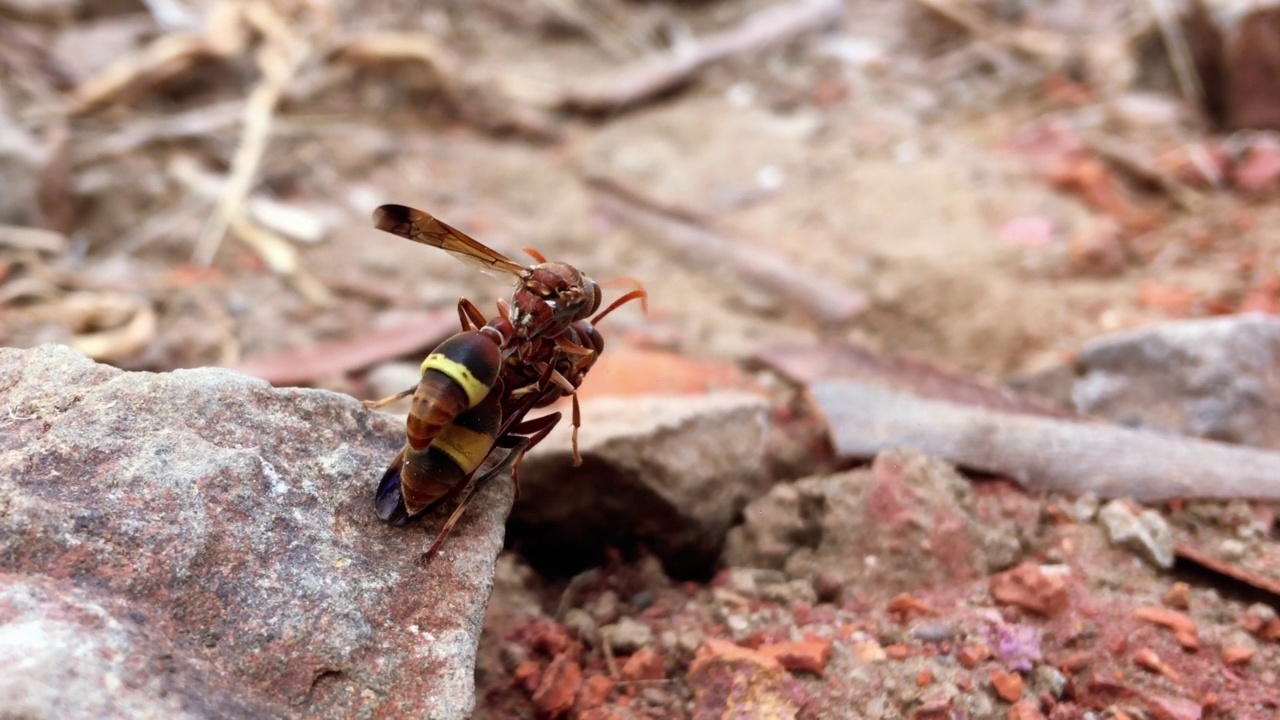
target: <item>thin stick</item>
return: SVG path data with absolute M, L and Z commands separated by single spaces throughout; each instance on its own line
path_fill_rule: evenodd
M 1186 37 L 1178 21 L 1176 12 L 1167 0 L 1150 0 L 1150 4 L 1159 26 L 1162 38 L 1178 83 L 1184 99 L 1197 108 L 1203 108 L 1203 86 L 1196 69 Z
M 586 179 L 608 211 L 629 222 L 653 232 L 656 238 L 697 265 L 705 267 L 726 267 L 737 275 L 745 284 L 768 291 L 826 325 L 840 325 L 848 322 L 866 310 L 871 303 L 864 293 L 846 287 L 813 268 L 804 268 L 760 245 L 729 236 L 713 228 L 711 223 L 687 208 L 665 205 L 609 178 L 593 176 Z
M 565 90 L 554 104 L 559 108 L 595 114 L 610 113 L 643 102 L 685 83 L 700 70 L 709 64 L 737 54 L 759 51 L 766 47 L 790 40 L 829 25 L 841 16 L 844 6 L 837 0 L 802 0 L 773 6 L 756 13 L 734 27 L 676 47 L 670 51 L 642 59 L 594 81 L 588 81 Z
M 1173 437 L 1098 423 L 1085 423 L 995 411 L 922 398 L 852 381 L 838 380 L 812 384 L 810 393 L 831 423 L 833 444 L 840 456 L 866 458 L 892 448 L 913 448 L 964 467 L 1011 477 L 1033 492 L 1092 493 L 1108 498 L 1125 497 L 1147 502 L 1179 498 L 1280 499 L 1280 453 L 1182 437 Z
M 255 183 L 260 165 L 268 144 L 275 111 L 285 89 L 307 55 L 305 44 L 291 35 L 284 20 L 266 5 L 256 4 L 246 10 L 251 21 L 267 32 L 267 43 L 258 50 L 257 61 L 263 76 L 247 99 L 241 142 L 233 159 L 230 172 L 219 201 L 198 239 L 192 258 L 193 263 L 202 266 L 210 265 L 228 229 L 239 214 L 241 206 Z

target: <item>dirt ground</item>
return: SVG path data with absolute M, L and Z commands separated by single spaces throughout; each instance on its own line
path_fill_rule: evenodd
M 271 358 L 343 341 L 374 343 L 367 335 L 470 297 L 488 311 L 508 287 L 446 256 L 373 230 L 367 217 L 375 205 L 393 201 L 428 210 L 514 257 L 526 244 L 601 278 L 635 277 L 649 292 L 649 316 L 627 307 L 608 320 L 610 342 L 667 349 L 692 357 L 737 363 L 763 348 L 822 339 L 852 339 L 998 381 L 1067 359 L 1085 338 L 1166 319 L 1280 308 L 1280 210 L 1274 141 L 1262 133 L 1226 133 L 1181 99 L 1165 53 L 1152 51 L 1149 5 L 1105 0 L 1037 7 L 991 2 L 976 7 L 987 35 L 945 19 L 922 2 L 781 3 L 798 9 L 834 7 L 839 17 L 710 63 L 667 92 L 601 111 L 579 113 L 564 97 L 632 63 L 736 26 L 774 4 L 762 1 L 656 2 L 519 0 L 428 4 L 266 1 L 161 3 L 59 1 L 46 6 L 0 0 L 0 185 L 0 340 L 9 346 L 66 341 L 121 367 L 159 370 Z M 736 261 L 697 255 L 601 210 L 588 176 L 605 176 L 639 194 L 714 221 L 715 232 L 802 284 L 814 277 L 866 296 L 867 310 L 832 324 L 782 290 L 751 280 Z M 510 674 L 480 676 L 491 717 L 534 713 Z M 368 395 L 360 370 L 429 349 L 431 343 L 306 382 Z M 244 199 L 271 205 L 263 215 L 241 212 Z M 245 180 L 241 193 L 222 182 L 228 174 Z M 200 239 L 222 217 L 230 229 Z M 499 612 L 523 600 L 497 596 Z

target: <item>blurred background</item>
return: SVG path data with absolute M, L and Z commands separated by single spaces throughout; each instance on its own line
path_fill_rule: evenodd
M 509 287 L 435 251 L 371 229 L 369 211 L 387 201 L 423 208 L 515 258 L 528 245 L 602 279 L 633 276 L 651 291 L 650 316 L 629 307 L 609 318 L 611 347 L 657 348 L 730 361 L 776 344 L 826 337 L 849 338 L 999 379 L 1057 362 L 1085 337 L 1163 319 L 1277 308 L 1280 174 L 1280 13 L 1274 5 L 1127 0 L 704 0 L 448 0 L 432 3 L 274 0 L 0 0 L 0 343 L 16 347 L 59 341 L 121 368 L 158 370 L 205 365 L 235 366 L 278 383 L 323 386 L 369 396 L 401 389 L 413 371 L 382 381 L 373 369 L 419 355 L 458 327 L 453 304 L 466 295 L 488 312 Z

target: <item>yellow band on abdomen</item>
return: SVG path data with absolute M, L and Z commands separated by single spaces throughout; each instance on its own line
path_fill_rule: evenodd
M 472 372 L 463 364 L 451 359 L 440 353 L 432 353 L 421 364 L 420 373 L 424 374 L 429 370 L 437 370 L 456 382 L 462 387 L 468 398 L 468 407 L 474 407 L 486 397 L 490 388 L 476 378 Z
M 455 424 L 450 424 L 441 430 L 433 441 L 432 446 L 447 454 L 466 474 L 470 474 L 477 468 L 492 449 L 495 439 L 492 435 L 465 428 Z

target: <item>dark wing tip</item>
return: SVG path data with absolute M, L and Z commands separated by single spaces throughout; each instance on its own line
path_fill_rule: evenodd
M 376 208 L 372 214 L 373 225 L 378 229 L 390 232 L 411 222 L 414 211 L 407 206 L 396 204 L 385 204 Z
M 385 472 L 376 493 L 374 501 L 376 512 L 380 519 L 396 525 L 405 523 L 409 517 L 401 490 L 401 464 L 393 463 Z

